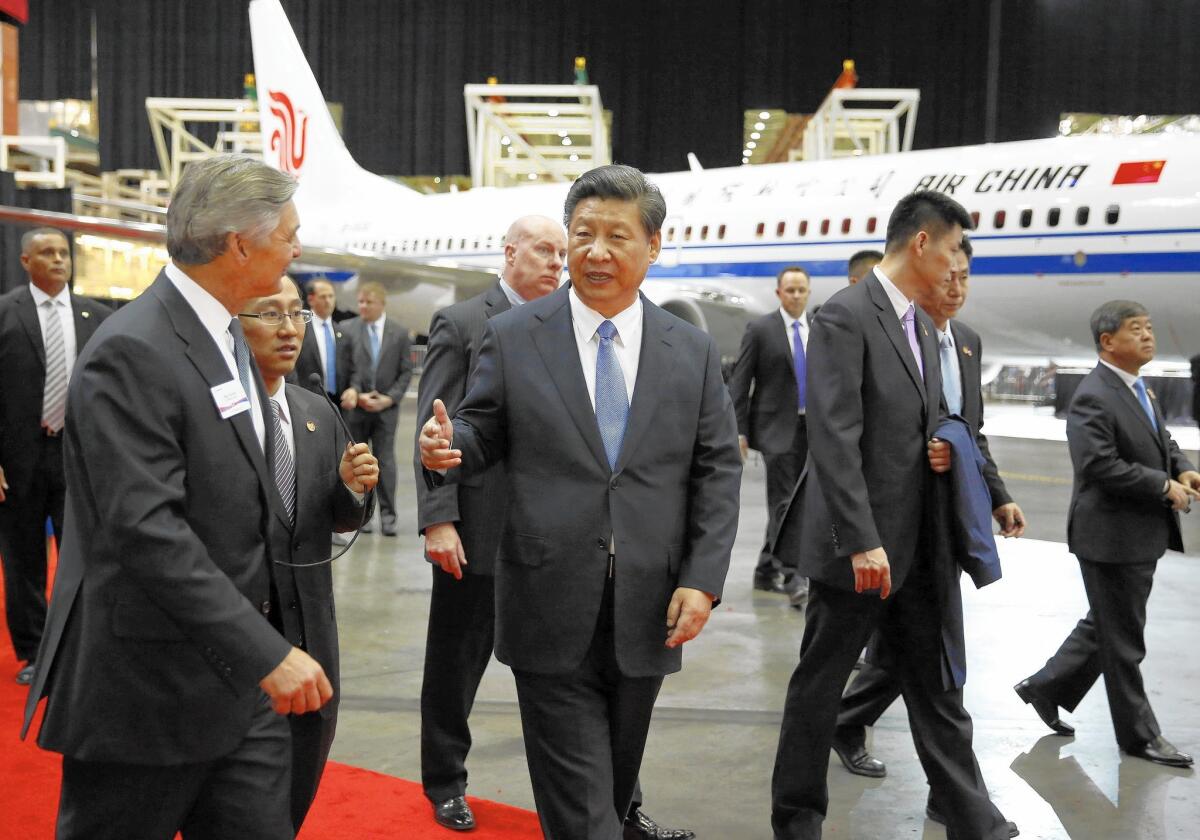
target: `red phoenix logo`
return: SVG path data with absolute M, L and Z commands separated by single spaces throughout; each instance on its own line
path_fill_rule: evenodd
M 289 97 L 283 93 L 272 90 L 267 92 L 270 100 L 270 110 L 280 123 L 273 131 L 270 140 L 270 149 L 278 153 L 279 169 L 297 177 L 305 159 L 308 116 L 302 112 L 297 113 Z

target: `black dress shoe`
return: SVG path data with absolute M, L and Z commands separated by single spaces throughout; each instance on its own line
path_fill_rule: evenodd
M 927 802 L 925 813 L 927 819 L 942 825 L 946 825 L 946 818 L 930 804 Z M 1011 821 L 1007 821 L 1006 826 L 1009 838 L 1015 838 L 1019 836 L 1019 830 L 1016 824 Z
M 397 530 L 395 526 L 386 524 L 381 527 L 381 532 L 383 536 L 388 537 L 395 537 L 397 534 Z
M 773 593 L 783 593 L 786 591 L 784 587 L 784 578 L 782 574 L 777 572 L 769 573 L 765 574 L 756 572 L 753 578 L 753 589 Z
M 1172 744 L 1160 735 L 1152 741 L 1144 745 L 1140 749 L 1126 751 L 1129 755 L 1137 757 L 1166 766 L 1187 768 L 1192 766 L 1193 760 L 1191 755 L 1178 751 Z
M 784 586 L 789 598 L 790 606 L 795 609 L 803 611 L 806 607 L 809 594 L 808 578 L 796 575 L 785 580 Z
M 835 736 L 832 743 L 832 748 L 848 771 L 856 775 L 873 778 L 882 778 L 886 776 L 886 764 L 870 755 L 863 744 L 852 744 Z
M 637 807 L 625 818 L 623 836 L 624 840 L 692 840 L 695 836 L 694 832 L 684 829 L 668 829 L 660 826 Z
M 438 824 L 449 829 L 459 831 L 466 831 L 473 830 L 476 826 L 473 813 L 464 796 L 459 795 L 446 800 L 434 806 L 434 818 Z
M 18 671 L 15 678 L 15 682 L 19 685 L 27 686 L 30 685 L 33 679 L 35 668 L 35 663 L 30 661 Z
M 1061 720 L 1059 716 L 1058 706 L 1052 701 L 1042 697 L 1030 683 L 1027 678 L 1016 685 L 1013 689 L 1023 702 L 1030 705 L 1045 724 L 1059 736 L 1071 736 L 1075 734 L 1074 728 Z

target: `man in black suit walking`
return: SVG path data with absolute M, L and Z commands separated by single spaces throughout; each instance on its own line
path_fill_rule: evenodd
M 313 318 L 303 331 L 303 341 L 299 356 L 294 365 L 294 376 L 289 380 L 316 393 L 328 393 L 333 402 L 346 411 L 354 409 L 358 402 L 358 395 L 352 386 L 354 346 L 351 336 L 333 320 L 336 298 L 332 282 L 321 277 L 308 282 L 306 299 Z M 322 387 L 315 386 L 311 379 L 313 372 L 320 376 Z
M 1153 360 L 1156 344 L 1150 316 L 1139 303 L 1117 300 L 1103 304 L 1091 315 L 1091 327 L 1100 362 L 1081 382 L 1068 409 L 1067 436 L 1075 475 L 1068 521 L 1068 547 L 1079 561 L 1090 610 L 1042 669 L 1016 686 L 1016 692 L 1057 734 L 1070 735 L 1074 730 L 1059 719 L 1058 706 L 1072 711 L 1102 673 L 1118 745 L 1125 753 L 1167 766 L 1188 767 L 1194 762 L 1162 736 L 1144 687 L 1139 665 L 1145 655 L 1146 607 L 1158 558 L 1168 549 L 1183 551 L 1179 514 L 1200 496 L 1200 476 L 1170 435 L 1158 403 L 1139 375 L 1141 367 Z
M 65 414 L 67 388 L 76 357 L 110 311 L 107 307 L 70 292 L 72 266 L 69 242 L 60 230 L 40 227 L 23 234 L 21 261 L 30 282 L 0 297 L 0 557 L 3 561 L 7 625 L 17 659 L 25 663 L 15 677 L 19 684 L 29 685 L 46 615 L 47 556 L 45 522 L 50 517 L 57 541 L 62 542 L 65 487 L 61 433 Z
M 1009 826 L 990 800 L 971 747 L 971 721 L 962 706 L 962 692 L 944 683 L 937 569 L 927 548 L 933 542 L 926 499 L 936 473 L 949 469 L 948 445 L 930 440 L 941 416 L 941 380 L 934 325 L 912 300 L 920 293 L 946 282 L 955 265 L 969 214 L 948 196 L 926 190 L 902 198 L 889 219 L 884 261 L 860 283 L 840 290 L 825 303 L 811 333 L 808 362 L 808 414 L 810 450 L 807 474 L 782 521 L 776 548 L 778 556 L 799 553 L 798 568 L 811 582 L 799 663 L 789 683 L 772 786 L 772 822 L 776 838 L 820 838 L 828 800 L 826 773 L 841 691 L 864 644 L 878 627 L 878 640 L 901 683 L 919 756 L 935 793 L 950 811 L 949 838 L 996 840 L 1009 836 Z
M 571 285 L 488 322 L 468 394 L 451 424 L 439 399 L 421 434 L 422 461 L 428 470 L 446 470 L 448 480 L 477 473 L 504 459 L 509 485 L 509 509 L 496 563 L 497 657 L 512 667 L 516 680 L 530 772 L 543 831 L 551 840 L 618 840 L 630 805 L 654 703 L 664 675 L 681 668 L 681 646 L 700 632 L 723 585 L 736 528 L 741 467 L 733 411 L 712 339 L 641 297 L 639 288 L 658 252 L 666 206 L 657 188 L 630 166 L 603 166 L 582 175 L 570 188 L 565 209 Z
M 296 284 L 285 276 L 280 293 L 250 301 L 239 315 L 247 342 L 263 379 L 273 415 L 278 418 L 279 445 L 272 466 L 285 506 L 292 512 L 290 529 L 273 520 L 271 544 L 274 580 L 279 597 L 284 635 L 292 644 L 310 654 L 323 668 L 335 693 L 333 699 L 318 710 L 288 716 L 292 742 L 290 806 L 293 826 L 298 833 L 317 790 L 335 734 L 339 691 L 339 656 L 330 559 L 332 547 L 331 531 L 352 532 L 370 513 L 373 496 L 368 493 L 378 481 L 378 462 L 365 443 L 350 444 L 327 398 L 284 380 L 295 368 L 311 311 L 303 310 Z
M 967 300 L 972 249 L 969 237 L 964 235 L 957 265 L 947 284 L 919 294 L 915 300 L 935 324 L 943 384 L 942 393 L 950 414 L 961 416 L 973 431 L 984 461 L 983 473 L 991 501 L 993 514 L 1006 538 L 1023 536 L 1026 522 L 1024 514 L 1008 493 L 991 454 L 982 430 L 984 409 L 981 382 L 982 349 L 979 335 L 956 317 Z M 901 692 L 899 681 L 881 666 L 869 663 L 864 665 L 842 698 L 833 747 L 848 771 L 860 775 L 879 778 L 887 773 L 885 765 L 866 751 L 865 728 L 873 725 Z M 945 824 L 944 810 L 931 801 L 926 808 L 927 817 Z
M 38 740 L 43 748 L 63 753 L 61 794 L 56 834 L 60 840 L 122 840 L 135 837 L 254 838 L 290 840 L 290 736 L 285 714 L 317 710 L 333 692 L 321 665 L 282 635 L 283 617 L 271 560 L 271 529 L 291 525 L 270 467 L 276 452 L 263 381 L 251 363 L 237 315 L 248 300 L 277 292 L 285 268 L 300 253 L 294 179 L 250 157 L 222 155 L 189 164 L 172 197 L 167 217 L 167 246 L 171 261 L 147 291 L 109 318 L 80 354 L 70 386 L 63 443 L 67 469 L 66 529 L 46 625 L 26 710 L 25 731 L 42 696 L 49 696 Z
M 354 343 L 353 378 L 350 385 L 358 396 L 357 408 L 352 416 L 351 428 L 358 440 L 369 441 L 381 467 L 378 494 L 381 533 L 385 536 L 396 536 L 396 511 L 395 506 L 396 472 L 395 436 L 401 403 L 412 376 L 411 344 L 407 329 L 385 314 L 387 292 L 380 283 L 368 282 L 361 286 L 358 293 L 359 318 L 346 322 L 345 330 L 352 331 Z M 369 524 L 363 529 L 368 532 L 374 528 Z
M 791 568 L 785 569 L 770 550 L 778 524 L 778 519 L 803 468 L 807 455 L 807 432 L 805 411 L 806 345 L 809 333 L 809 319 L 805 311 L 810 291 L 809 275 L 802 266 L 789 266 L 778 272 L 776 293 L 781 307 L 747 324 L 729 386 L 736 413 L 742 457 L 746 457 L 750 448 L 762 453 L 765 465 L 768 520 L 765 538 L 752 581 L 755 589 L 778 592 L 787 591 L 801 604 L 807 590 L 807 582 Z

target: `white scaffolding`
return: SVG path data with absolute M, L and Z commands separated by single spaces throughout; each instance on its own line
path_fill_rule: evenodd
M 591 85 L 466 84 L 464 90 L 472 186 L 508 186 L 536 181 L 568 182 L 591 168 L 612 162 L 609 134 L 598 87 Z
M 801 148 L 789 151 L 789 159 L 817 160 L 906 151 L 911 151 L 920 94 L 918 89 L 868 88 L 836 88 L 831 91 L 805 127 Z
M 168 184 L 168 192 L 173 189 L 187 163 L 221 153 L 232 152 L 252 154 L 261 153 L 261 141 L 259 133 L 259 115 L 257 103 L 249 99 L 200 99 L 147 97 L 145 104 L 162 173 Z M 196 135 L 197 125 L 214 124 L 218 127 L 215 140 L 211 145 Z

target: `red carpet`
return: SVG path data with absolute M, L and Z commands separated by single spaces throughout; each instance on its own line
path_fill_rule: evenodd
M 446 840 L 458 836 L 481 840 L 535 840 L 541 836 L 535 813 L 491 801 L 469 798 L 480 828 L 464 835 L 444 829 L 433 822 L 430 807 L 419 784 L 356 767 L 330 762 L 317 797 L 298 840 Z M 0 622 L 0 840 L 51 840 L 57 807 L 60 778 L 60 756 L 37 749 L 32 736 L 24 743 L 18 739 L 27 690 L 12 681 L 18 666 L 6 630 Z

